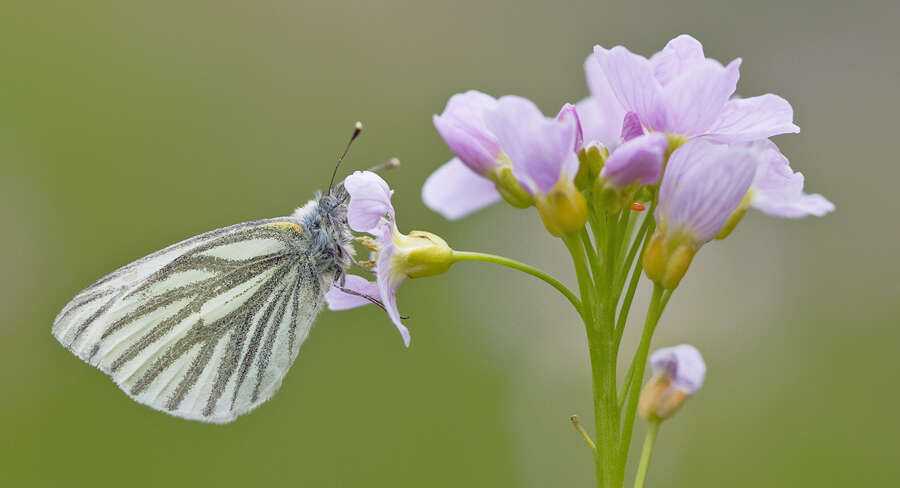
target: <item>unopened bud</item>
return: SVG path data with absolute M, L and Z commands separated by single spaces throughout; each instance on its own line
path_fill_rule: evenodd
M 664 374 L 655 374 L 645 386 L 641 392 L 638 407 L 638 412 L 641 417 L 649 421 L 655 421 L 664 420 L 675 414 L 681 407 L 688 395 L 682 390 L 672 388 L 672 383 L 670 378 Z
M 394 263 L 394 268 L 401 271 L 411 278 L 417 278 L 438 275 L 447 271 L 453 262 L 453 251 L 443 239 L 434 234 L 421 231 L 412 231 L 407 236 L 395 231 L 393 241 L 397 249 L 393 255 Z
M 667 235 L 664 229 L 658 229 L 651 238 L 644 253 L 643 260 L 643 266 L 648 278 L 667 289 L 675 289 L 687 271 L 691 263 L 697 247 L 689 236 L 681 234 Z
M 641 392 L 638 407 L 638 412 L 641 417 L 649 421 L 660 421 L 671 417 L 681 408 L 687 398 L 697 392 L 703 384 L 705 377 L 706 367 L 702 357 L 697 349 L 690 345 L 683 344 L 675 347 L 661 349 L 654 352 L 650 359 L 653 375 Z
M 592 197 L 593 203 L 596 208 L 612 213 L 617 213 L 629 205 L 636 200 L 636 193 L 644 187 L 637 183 L 628 186 L 623 188 L 618 187 L 608 180 L 601 176 L 595 182 L 593 186 Z
M 585 147 L 578 152 L 579 164 L 578 171 L 574 179 L 574 183 L 579 190 L 583 191 L 591 187 L 599 176 L 609 155 L 609 151 L 601 145 L 592 144 Z
M 563 178 L 545 195 L 539 195 L 536 199 L 536 205 L 546 229 L 554 236 L 561 237 L 573 234 L 581 230 L 584 226 L 587 219 L 587 205 L 584 197 L 571 180 Z

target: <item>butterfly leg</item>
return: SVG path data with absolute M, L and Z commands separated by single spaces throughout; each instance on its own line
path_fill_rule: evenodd
M 343 286 L 344 285 L 343 281 L 338 285 L 334 285 L 337 289 L 345 293 L 363 298 L 376 305 L 380 307 L 381 309 L 386 311 L 385 306 L 382 301 L 377 298 L 364 294 Z M 408 316 L 401 315 L 400 318 L 405 320 L 409 318 Z

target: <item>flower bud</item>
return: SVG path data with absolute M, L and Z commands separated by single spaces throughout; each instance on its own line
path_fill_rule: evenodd
M 653 375 L 641 392 L 638 407 L 638 412 L 641 417 L 649 421 L 660 421 L 671 417 L 679 410 L 687 398 L 697 392 L 702 385 L 705 378 L 706 367 L 702 357 L 697 349 L 690 345 L 684 344 L 674 347 L 661 349 L 653 353 L 650 359 Z
M 642 390 L 639 400 L 638 409 L 639 415 L 646 420 L 653 421 L 663 420 L 668 418 L 678 411 L 687 397 L 686 393 L 680 390 L 672 390 L 671 385 L 671 379 L 664 374 L 654 374 Z
M 627 198 L 624 194 L 628 189 L 617 187 L 604 178 L 599 178 L 594 182 L 591 194 L 593 203 L 596 208 L 604 210 L 608 212 L 614 213 L 621 209 L 623 203 Z M 635 193 L 632 189 L 626 193 Z
M 574 179 L 575 184 L 578 189 L 583 191 L 589 188 L 596 181 L 600 174 L 609 155 L 608 149 L 601 145 L 588 145 L 578 152 L 579 165 L 577 173 Z
M 438 275 L 447 271 L 453 262 L 452 257 L 453 251 L 443 239 L 434 234 L 421 231 L 412 231 L 407 236 L 395 231 L 392 238 L 395 249 L 392 259 L 396 270 L 400 271 L 410 278 L 417 278 Z
M 681 234 L 667 235 L 664 228 L 657 230 L 651 238 L 644 253 L 643 266 L 648 278 L 667 289 L 672 289 L 676 288 L 687 271 L 698 247 L 688 236 Z
M 573 182 L 566 177 L 558 181 L 547 194 L 537 196 L 536 205 L 546 229 L 553 235 L 559 237 L 574 234 L 583 228 L 587 219 L 587 205 L 583 195 L 578 190 Z

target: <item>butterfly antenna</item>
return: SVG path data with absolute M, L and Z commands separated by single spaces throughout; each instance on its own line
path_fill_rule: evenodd
M 362 122 L 357 121 L 355 125 L 354 131 L 338 161 L 334 168 L 330 183 L 329 184 L 328 193 L 330 193 L 338 170 L 341 164 L 345 157 L 348 153 L 351 146 L 354 141 L 360 134 L 363 128 Z
M 387 161 L 383 163 L 374 166 L 368 169 L 367 171 L 375 172 L 379 172 L 399 167 L 400 163 L 399 159 L 395 158 L 392 158 Z

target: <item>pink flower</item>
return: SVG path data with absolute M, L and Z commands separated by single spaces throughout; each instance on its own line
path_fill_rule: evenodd
M 744 199 L 751 184 L 758 165 L 759 152 L 746 147 L 710 143 L 700 138 L 689 141 L 673 153 L 669 160 L 659 190 L 657 207 L 654 216 L 659 225 L 644 250 L 643 266 L 648 278 L 667 289 L 675 289 L 687 271 L 694 256 L 701 246 L 718 236 Z
M 450 219 L 457 219 L 497 201 L 502 196 L 516 206 L 524 207 L 530 205 L 533 197 L 547 194 L 559 180 L 573 179 L 578 169 L 578 160 L 575 151 L 580 145 L 580 124 L 572 106 L 564 107 L 557 118 L 545 117 L 535 104 L 524 98 L 515 96 L 505 96 L 497 100 L 476 90 L 452 96 L 442 115 L 434 115 L 435 126 L 456 157 L 430 175 L 423 188 L 422 197 L 427 206 Z
M 377 174 L 367 171 L 356 171 L 345 179 L 344 186 L 350 196 L 348 207 L 348 223 L 353 231 L 370 233 L 375 236 L 375 241 L 378 245 L 375 270 L 376 282 L 370 282 L 359 276 L 347 276 L 343 287 L 356 293 L 351 295 L 340 290 L 341 285 L 336 282 L 325 296 L 330 310 L 343 310 L 371 303 L 373 299 L 381 302 L 386 312 L 401 334 L 404 343 L 408 348 L 410 341 L 410 335 L 408 330 L 402 323 L 396 300 L 396 291 L 404 277 L 396 272 L 390 260 L 396 250 L 392 237 L 396 227 L 394 222 L 395 214 L 390 199 L 393 193 L 386 182 Z
M 381 305 L 400 332 L 406 347 L 411 343 L 408 329 L 403 325 L 397 304 L 396 292 L 403 279 L 436 275 L 445 272 L 452 263 L 452 251 L 440 237 L 426 232 L 414 231 L 407 235 L 400 233 L 395 222 L 395 212 L 390 200 L 393 192 L 381 177 L 370 171 L 357 171 L 345 179 L 344 186 L 350 196 L 348 207 L 348 224 L 354 231 L 368 233 L 375 237 L 361 240 L 373 253 L 375 281 L 371 282 L 359 276 L 350 275 L 345 277 L 344 283 L 334 283 L 325 298 L 331 310 L 344 310 L 376 302 Z
M 715 144 L 700 139 L 689 141 L 673 153 L 668 163 L 659 191 L 658 204 L 655 214 L 659 227 L 657 232 L 688 241 L 697 248 L 716 237 L 726 222 L 745 196 L 753 180 L 758 164 L 759 153 L 746 147 Z
M 687 398 L 697 393 L 704 382 L 706 371 L 706 366 L 700 352 L 693 346 L 686 344 L 658 350 L 650 356 L 650 362 L 653 375 L 641 392 L 638 408 L 639 414 L 644 418 L 651 421 L 660 421 L 669 418 L 679 410 Z
M 767 138 L 778 134 L 799 132 L 799 128 L 792 123 L 793 111 L 789 103 L 781 97 L 770 94 L 744 99 L 732 98 L 739 76 L 740 58 L 724 66 L 704 55 L 702 45 L 695 39 L 686 35 L 681 35 L 669 42 L 664 49 L 648 59 L 617 46 L 609 50 L 596 46 L 593 54 L 586 63 L 586 69 L 594 98 L 610 106 L 609 92 L 625 111 L 635 113 L 647 129 L 685 137 L 705 137 L 721 142 L 747 142 Z M 582 123 L 588 126 L 587 117 L 583 115 Z M 615 111 L 608 111 L 607 117 Z

